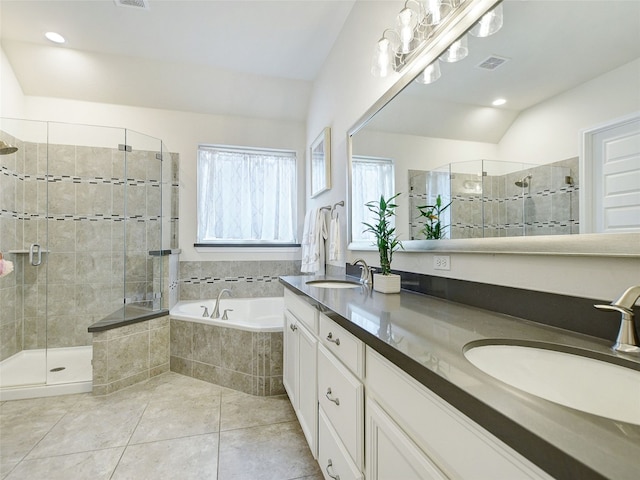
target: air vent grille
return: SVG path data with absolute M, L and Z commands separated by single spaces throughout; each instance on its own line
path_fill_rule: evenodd
M 114 0 L 114 3 L 118 6 L 125 7 L 129 7 L 143 9 L 149 9 L 149 5 L 148 0 Z
M 494 70 L 500 67 L 510 59 L 493 55 L 492 55 L 477 65 L 477 68 L 488 70 Z

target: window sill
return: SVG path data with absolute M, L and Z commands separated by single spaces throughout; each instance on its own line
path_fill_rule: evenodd
M 242 252 L 251 253 L 272 252 L 276 251 L 281 252 L 298 252 L 301 246 L 300 244 L 290 243 L 273 243 L 251 242 L 244 243 L 198 243 L 194 244 L 195 250 L 198 252 Z

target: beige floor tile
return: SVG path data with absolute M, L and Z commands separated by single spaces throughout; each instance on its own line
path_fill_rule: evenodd
M 289 480 L 319 473 L 319 469 L 308 448 L 302 432 L 297 422 L 284 423 L 220 432 L 219 467 L 218 480 Z
M 130 441 L 133 444 L 215 432 L 219 431 L 220 401 L 219 396 L 213 397 L 206 396 L 201 398 L 171 401 L 149 403 Z
M 61 419 L 29 454 L 28 459 L 83 452 L 121 446 L 126 446 L 145 409 L 146 404 L 136 405 L 128 402 L 125 404 L 103 405 L 99 407 L 70 412 Z
M 218 439 L 216 434 L 208 434 L 128 446 L 111 480 L 141 480 L 145 479 L 162 480 L 188 479 L 201 480 L 216 480 Z
M 22 461 L 6 478 L 6 480 L 44 479 L 51 480 L 90 479 L 95 480 L 109 480 L 125 448 L 113 448 L 102 450 Z
M 52 428 L 60 421 L 64 414 L 59 414 L 47 415 L 34 413 L 32 416 L 16 414 L 14 415 L 2 415 L 0 418 L 0 464 L 14 463 L 23 459 Z
M 287 396 L 263 397 L 258 397 L 245 394 L 238 394 L 223 397 L 221 409 L 221 431 L 278 423 L 296 421 L 295 413 Z

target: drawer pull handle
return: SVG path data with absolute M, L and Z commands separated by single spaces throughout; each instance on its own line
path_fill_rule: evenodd
M 335 480 L 340 480 L 340 478 L 338 474 L 332 474 L 329 469 L 333 467 L 331 459 L 328 459 L 328 463 L 326 467 L 326 471 L 329 476 L 330 477 Z
M 290 329 L 294 332 L 298 329 L 297 325 L 293 324 L 290 324 Z
M 333 337 L 332 332 L 329 332 L 326 338 L 327 338 L 328 341 L 334 343 L 338 346 L 340 345 L 340 339 L 338 338 L 337 337 L 334 341 Z
M 330 396 L 332 393 L 332 391 L 330 387 L 329 387 L 325 395 L 328 400 L 334 403 L 338 406 L 340 405 L 340 403 L 339 398 L 331 398 Z

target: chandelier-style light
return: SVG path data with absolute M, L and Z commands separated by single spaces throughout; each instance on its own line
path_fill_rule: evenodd
M 377 44 L 373 55 L 371 71 L 374 76 L 385 77 L 394 72 L 398 72 L 412 59 L 411 55 L 424 45 L 431 36 L 434 30 L 462 5 L 467 0 L 406 0 L 403 8 L 396 17 L 395 27 L 385 30 Z M 503 20 L 502 5 L 500 4 L 485 14 L 468 32 L 476 37 L 485 37 L 496 33 L 502 26 Z M 440 56 L 439 60 L 450 63 L 459 61 L 465 58 L 469 52 L 466 33 L 457 40 Z M 427 84 L 436 81 L 440 76 L 440 67 L 438 59 L 431 64 L 416 78 L 416 82 Z

